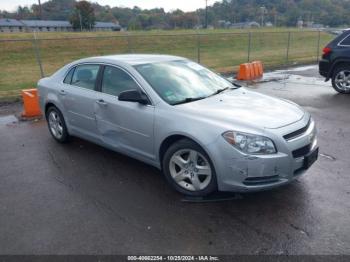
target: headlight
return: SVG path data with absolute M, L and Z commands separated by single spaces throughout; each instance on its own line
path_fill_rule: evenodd
M 237 149 L 244 153 L 249 154 L 273 154 L 277 152 L 277 151 L 272 140 L 266 137 L 250 134 L 233 131 L 228 131 L 222 134 L 222 135 L 226 141 L 236 148 Z

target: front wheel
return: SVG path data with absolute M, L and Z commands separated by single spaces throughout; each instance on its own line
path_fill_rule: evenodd
M 203 149 L 197 144 L 187 139 L 183 139 L 170 146 L 164 156 L 163 163 L 163 171 L 167 180 L 178 192 L 191 196 L 205 196 L 217 190 L 216 173 L 209 157 Z
M 61 143 L 64 143 L 68 141 L 69 137 L 68 131 L 62 113 L 56 107 L 52 106 L 47 110 L 46 115 L 46 117 L 48 125 L 49 130 L 51 134 L 55 140 Z
M 350 92 L 350 66 L 346 65 L 340 65 L 342 66 L 338 66 L 335 70 L 332 77 L 332 85 L 333 87 L 337 92 L 345 94 L 349 94 Z

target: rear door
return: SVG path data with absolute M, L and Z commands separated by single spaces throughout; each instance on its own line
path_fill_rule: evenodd
M 94 106 L 97 95 L 97 80 L 101 66 L 96 64 L 83 64 L 75 67 L 70 80 L 66 85 L 64 96 L 64 102 L 67 114 L 67 120 L 71 129 L 76 133 L 87 138 L 94 139 L 98 138 L 98 134 L 96 126 L 94 111 Z
M 95 111 L 97 124 L 97 128 L 102 140 L 107 144 L 120 151 L 128 153 L 138 157 L 150 159 L 154 159 L 154 151 L 153 142 L 154 136 L 153 132 L 154 120 L 154 106 L 150 105 L 143 105 L 133 102 L 118 101 L 118 95 L 122 92 L 128 90 L 141 90 L 140 86 L 128 72 L 121 68 L 113 66 L 104 66 L 101 76 L 101 90 L 95 102 Z

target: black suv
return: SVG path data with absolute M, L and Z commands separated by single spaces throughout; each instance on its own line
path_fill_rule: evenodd
M 319 63 L 319 72 L 322 76 L 326 77 L 326 81 L 332 78 L 332 85 L 334 89 L 340 93 L 350 93 L 350 30 L 346 30 L 329 43 L 323 50 L 322 58 Z

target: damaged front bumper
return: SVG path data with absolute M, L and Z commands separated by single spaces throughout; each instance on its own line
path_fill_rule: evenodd
M 305 130 L 305 132 L 294 138 L 287 140 L 282 136 L 292 127 L 288 127 L 277 130 L 273 130 L 273 137 L 271 137 L 276 144 L 278 151 L 276 154 L 266 155 L 245 155 L 234 148 L 223 139 L 219 139 L 208 147 L 216 170 L 219 191 L 246 192 L 265 190 L 281 186 L 289 183 L 303 174 L 318 159 L 318 152 L 316 130 L 313 120 L 307 120 L 312 121 Z M 296 129 L 306 125 L 306 119 L 297 123 L 295 123 L 291 130 Z

